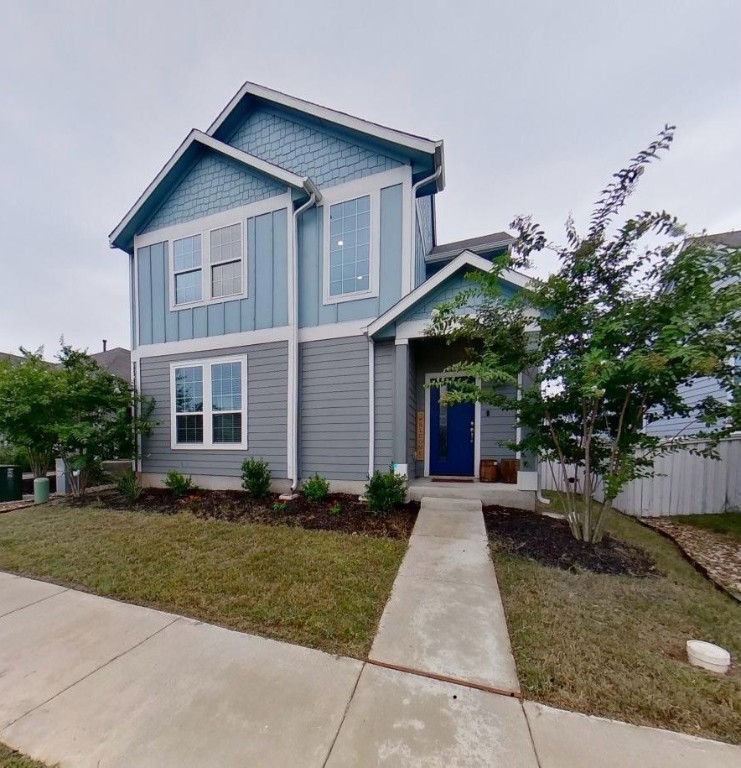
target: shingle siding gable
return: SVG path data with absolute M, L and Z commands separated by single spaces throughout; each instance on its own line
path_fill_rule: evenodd
M 334 185 L 399 167 L 402 163 L 396 159 L 343 139 L 332 133 L 307 124 L 271 109 L 260 109 L 249 116 L 228 142 L 232 146 L 302 176 L 308 175 L 320 187 Z

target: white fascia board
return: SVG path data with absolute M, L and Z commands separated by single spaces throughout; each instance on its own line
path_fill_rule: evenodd
M 309 177 L 301 177 L 289 171 L 215 139 L 200 130 L 193 129 L 166 164 L 138 199 L 134 205 L 108 237 L 112 248 L 113 243 L 157 188 L 177 164 L 193 143 L 198 143 L 216 152 L 232 159 L 252 169 L 267 175 L 291 187 L 306 190 L 309 194 L 316 189 Z
M 386 312 L 368 325 L 368 334 L 372 336 L 399 316 L 461 269 L 468 266 L 488 272 L 493 268 L 491 262 L 469 251 L 464 251 L 438 272 L 404 297 Z
M 312 116 L 343 127 L 414 150 L 434 155 L 442 163 L 443 140 L 435 141 L 396 130 L 341 112 L 250 82 L 246 82 L 208 129 L 207 133 L 212 137 L 245 96 L 250 95 Z

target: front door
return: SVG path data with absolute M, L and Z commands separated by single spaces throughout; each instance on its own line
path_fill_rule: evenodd
M 460 476 L 472 476 L 474 472 L 475 408 L 473 403 L 447 405 L 441 402 L 441 396 L 445 391 L 445 387 L 440 388 L 434 387 L 430 389 L 430 446 L 429 469 L 431 475 Z

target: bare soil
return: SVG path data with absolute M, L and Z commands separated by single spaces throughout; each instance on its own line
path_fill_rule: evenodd
M 484 517 L 488 535 L 507 553 L 528 558 L 546 566 L 568 571 L 588 571 L 600 574 L 624 575 L 641 578 L 661 575 L 652 556 L 640 547 L 627 543 L 607 534 L 598 545 L 575 540 L 565 520 L 499 506 L 484 506 Z
M 333 493 L 321 502 L 312 502 L 301 493 L 294 501 L 281 502 L 277 494 L 270 494 L 262 499 L 255 499 L 243 491 L 225 491 L 193 490 L 178 498 L 168 489 L 151 488 L 145 490 L 136 502 L 127 501 L 114 490 L 88 494 L 84 499 L 64 500 L 66 505 L 80 507 L 103 504 L 108 508 L 170 514 L 188 512 L 199 518 L 238 522 L 288 526 L 311 530 L 323 530 L 344 533 L 407 540 L 411 534 L 419 508 L 419 502 L 411 502 L 385 514 L 371 512 L 366 504 L 353 495 Z

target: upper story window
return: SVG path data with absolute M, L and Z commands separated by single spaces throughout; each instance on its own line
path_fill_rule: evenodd
M 234 224 L 223 228 L 212 230 L 210 234 L 211 298 L 220 298 L 242 294 L 242 229 L 241 224 Z
M 172 430 L 171 440 L 172 448 L 246 448 L 246 367 L 244 358 L 216 358 L 211 360 L 171 365 L 171 381 L 172 401 L 171 408 Z
M 201 234 L 179 239 L 173 241 L 173 265 L 175 300 L 176 305 L 185 304 L 200 301 L 203 295 L 202 274 Z
M 370 236 L 370 219 L 371 197 L 367 195 L 331 205 L 329 209 L 329 297 L 333 298 L 371 291 Z

